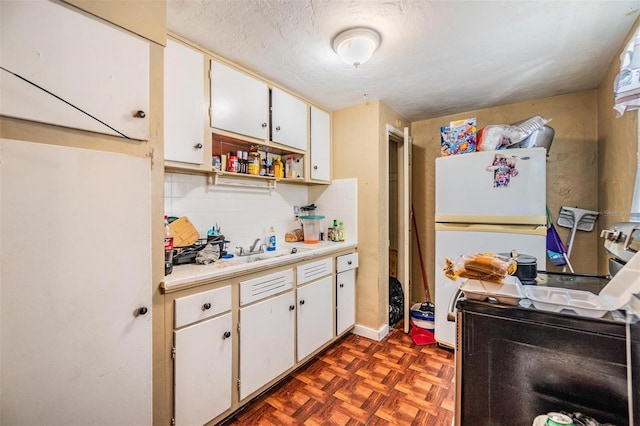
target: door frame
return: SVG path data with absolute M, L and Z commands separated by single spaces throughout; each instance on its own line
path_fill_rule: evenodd
M 398 152 L 397 158 L 398 164 L 398 214 L 397 233 L 398 237 L 397 276 L 402 285 L 404 297 L 404 332 L 409 333 L 409 317 L 411 298 L 411 209 L 411 154 L 412 140 L 409 134 L 409 128 L 405 127 L 402 131 L 392 126 L 387 123 L 387 146 L 392 141 L 396 143 Z M 389 201 L 389 189 L 387 188 L 387 200 Z M 387 241 L 387 248 L 391 243 Z M 387 167 L 387 176 L 390 171 Z M 389 217 L 389 211 L 386 216 Z M 389 202 L 387 204 L 388 211 Z

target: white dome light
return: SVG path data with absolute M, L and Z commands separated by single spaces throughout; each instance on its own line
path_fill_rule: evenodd
M 357 67 L 370 59 L 372 55 L 378 47 L 381 39 L 379 33 L 372 29 L 360 27 L 346 30 L 337 35 L 334 39 L 333 44 L 333 48 L 343 61 L 357 68 Z

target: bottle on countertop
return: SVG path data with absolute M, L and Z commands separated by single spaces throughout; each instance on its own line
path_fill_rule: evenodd
M 340 221 L 339 223 L 338 230 L 338 239 L 340 242 L 344 242 L 345 241 L 344 222 Z
M 267 247 L 267 251 L 275 251 L 276 249 L 276 236 L 275 231 L 273 226 L 271 226 L 269 232 Z
M 339 232 L 337 219 L 336 221 L 334 218 L 333 223 L 333 228 L 332 237 L 331 241 L 336 242 L 340 241 L 339 240 Z
M 173 265 L 173 254 L 174 248 L 173 237 L 173 233 L 171 228 L 168 222 L 168 216 L 165 214 L 164 219 L 165 235 L 164 240 L 165 262 L 165 276 L 172 273 Z

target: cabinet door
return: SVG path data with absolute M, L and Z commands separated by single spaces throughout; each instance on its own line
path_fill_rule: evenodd
M 268 100 L 268 87 L 265 83 L 221 63 L 211 60 L 211 126 L 223 130 L 264 140 L 267 140 L 269 103 Z
M 333 337 L 333 278 L 331 275 L 297 289 L 298 308 L 297 319 L 297 360 L 301 361 L 328 341 Z
M 274 87 L 271 92 L 272 120 L 271 137 L 272 141 L 298 149 L 305 151 L 307 150 L 307 142 L 308 132 L 307 128 L 308 120 L 308 107 L 306 103 L 284 91 Z
M 175 426 L 188 425 L 202 425 L 231 407 L 232 395 L 232 353 L 231 312 L 179 330 L 174 333 L 175 350 L 175 369 L 174 373 L 175 393 Z
M 294 365 L 295 303 L 293 291 L 262 301 L 240 309 L 240 401 L 271 381 Z
M 49 1 L 0 1 L 0 49 L 3 67 L 27 79 L 95 117 L 92 118 L 57 98 L 4 71 L 0 72 L 0 114 L 12 117 L 119 136 L 119 132 L 133 139 L 148 140 L 149 127 L 149 45 L 146 41 L 92 17 L 76 12 L 73 8 Z M 144 115 L 137 116 L 136 111 L 143 111 Z
M 0 411 L 2 424 L 101 425 L 147 425 L 152 423 L 152 303 L 150 159 L 121 154 L 12 140 L 0 139 L 0 259 L 0 322 L 3 328 L 0 339 L 2 357 Z
M 164 54 L 164 122 L 165 140 L 164 159 L 169 160 L 197 164 L 204 164 L 204 131 L 206 108 L 204 80 L 204 56 L 196 50 L 187 47 L 168 38 Z
M 310 174 L 312 180 L 316 180 L 329 181 L 331 168 L 330 157 L 330 146 L 331 142 L 330 129 L 330 114 L 311 106 L 311 113 L 310 164 L 311 166 Z
M 336 289 L 336 332 L 338 335 L 344 332 L 355 324 L 355 269 L 351 269 L 337 274 Z

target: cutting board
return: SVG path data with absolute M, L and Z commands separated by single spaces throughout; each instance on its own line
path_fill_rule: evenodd
M 199 233 L 187 217 L 183 216 L 174 221 L 170 225 L 173 233 L 174 239 L 174 247 L 182 247 L 191 245 L 195 243 L 199 238 Z

